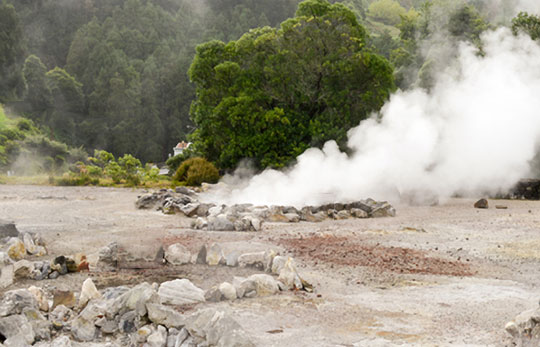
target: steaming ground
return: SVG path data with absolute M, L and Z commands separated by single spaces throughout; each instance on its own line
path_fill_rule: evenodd
M 537 151 L 540 135 L 540 46 L 525 36 L 514 37 L 507 28 L 485 33 L 483 37 L 483 55 L 467 44 L 460 44 L 457 61 L 448 68 L 438 73 L 434 87 L 430 92 L 420 89 L 395 93 L 381 111 L 382 118 L 375 115 L 349 131 L 349 146 L 355 153 L 349 156 L 339 150 L 335 142 L 328 141 L 321 150 L 313 148 L 299 156 L 296 166 L 284 171 L 268 170 L 247 180 L 231 177 L 224 180 L 237 184 L 231 188 L 215 191 L 207 196 L 208 200 L 231 203 L 275 204 L 301 206 L 340 201 L 356 200 L 369 197 L 394 201 L 404 200 L 446 199 L 456 194 L 469 195 L 506 191 L 521 178 L 528 177 L 530 173 L 530 163 Z
M 505 324 L 526 309 L 537 307 L 540 294 L 540 202 L 498 200 L 496 204 L 508 206 L 507 210 L 494 209 L 480 210 L 472 208 L 474 199 L 451 199 L 437 206 L 396 206 L 398 214 L 395 218 L 355 219 L 317 223 L 279 224 L 268 223 L 261 232 L 212 232 L 189 229 L 191 219 L 175 215 L 166 215 L 157 211 L 137 210 L 134 203 L 141 190 L 88 187 L 52 187 L 0 185 L 0 218 L 14 220 L 21 231 L 41 232 L 52 256 L 80 252 L 91 253 L 113 241 L 119 242 L 135 255 L 154 257 L 160 245 L 181 242 L 193 252 L 202 244 L 240 242 L 244 245 L 280 249 L 298 260 L 301 276 L 314 285 L 315 293 L 285 292 L 275 296 L 204 304 L 230 312 L 259 346 L 504 346 L 506 341 Z M 78 291 L 85 278 L 91 277 L 101 290 L 105 286 L 169 280 L 176 274 L 166 274 L 168 267 L 140 274 L 120 272 L 115 276 L 104 278 L 94 273 L 68 274 L 55 280 L 18 282 L 5 290 L 33 285 Z M 245 276 L 238 268 L 189 266 L 179 276 L 187 278 L 205 290 L 236 275 Z

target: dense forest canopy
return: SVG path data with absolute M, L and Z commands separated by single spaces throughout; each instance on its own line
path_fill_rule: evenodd
M 254 158 L 258 167 L 285 165 L 309 146 L 319 146 L 330 138 L 344 144 L 347 129 L 380 108 L 395 84 L 402 89 L 418 86 L 429 89 L 432 83 L 432 72 L 445 62 L 439 57 L 452 55 L 452 50 L 441 53 L 442 47 L 452 47 L 448 42 L 469 41 L 481 50 L 480 33 L 500 25 L 510 25 L 517 0 L 461 0 L 380 0 L 306 1 L 327 8 L 339 9 L 342 20 L 320 13 L 303 13 L 298 0 L 257 1 L 253 0 L 1 0 L 0 5 L 0 103 L 31 120 L 48 139 L 93 153 L 94 149 L 104 149 L 118 156 L 131 154 L 145 162 L 165 161 L 177 141 L 190 139 L 196 142 L 195 148 L 222 168 L 232 168 L 243 157 Z M 537 35 L 537 17 L 524 13 L 514 19 L 513 31 Z M 240 119 L 233 125 L 222 120 L 214 123 L 217 110 L 223 114 L 236 114 Z M 216 76 L 204 76 L 210 66 Z M 6 170 L 9 163 L 5 162 L 1 170 Z

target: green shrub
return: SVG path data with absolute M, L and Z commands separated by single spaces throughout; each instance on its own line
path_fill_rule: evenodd
M 180 182 L 185 182 L 186 185 L 191 186 L 199 186 L 202 182 L 211 183 L 216 183 L 219 179 L 219 173 L 216 167 L 205 159 L 203 158 L 197 157 L 186 160 L 180 165 L 173 178 L 173 180 Z
M 99 179 L 97 178 L 92 178 L 89 176 L 85 174 L 81 175 L 77 175 L 77 176 L 70 175 L 66 175 L 56 180 L 56 185 L 63 186 L 77 186 L 98 185 L 99 183 Z

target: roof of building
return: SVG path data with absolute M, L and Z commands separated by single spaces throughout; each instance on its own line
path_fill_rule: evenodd
M 184 141 L 182 141 L 177 144 L 176 148 L 183 149 L 184 149 L 188 148 L 191 143 L 187 143 Z

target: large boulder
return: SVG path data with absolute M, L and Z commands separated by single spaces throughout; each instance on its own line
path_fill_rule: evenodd
M 210 231 L 235 231 L 235 227 L 233 222 L 229 219 L 227 215 L 223 214 L 219 214 L 221 215 L 213 216 L 209 216 L 208 219 L 207 229 Z
M 107 313 L 107 317 L 111 319 L 115 317 L 117 314 L 121 314 L 127 311 L 135 311 L 139 316 L 143 316 L 147 313 L 146 308 L 146 304 L 149 303 L 158 302 L 158 296 L 154 288 L 148 283 L 144 282 L 136 286 L 114 299 L 108 306 Z
M 37 309 L 38 305 L 37 301 L 32 293 L 26 289 L 19 289 L 6 292 L 0 302 L 0 317 L 11 315 L 20 314 L 24 308 L 28 307 Z
M 4 344 L 8 346 L 24 346 L 31 345 L 35 339 L 35 335 L 32 326 L 28 321 L 27 317 L 19 314 L 0 318 L 0 334 L 6 338 Z
M 159 299 L 161 304 L 178 305 L 192 304 L 206 301 L 205 300 L 204 295 L 204 290 L 197 287 L 187 279 L 177 279 L 172 281 L 164 282 L 160 285 L 158 291 Z
M 192 336 L 200 340 L 204 341 L 204 345 L 222 347 L 228 346 L 243 347 L 248 347 L 255 346 L 251 341 L 248 335 L 242 328 L 229 314 L 211 309 L 204 309 L 193 314 L 188 321 L 186 328 Z
M 250 281 L 254 283 L 256 288 L 257 296 L 267 296 L 275 294 L 279 291 L 279 287 L 276 281 L 272 276 L 265 274 L 255 274 L 247 278 L 246 281 Z
M 180 265 L 187 264 L 191 262 L 191 258 L 192 256 L 188 249 L 178 242 L 169 246 L 165 251 L 165 258 L 168 263 L 175 265 Z
M 186 317 L 172 308 L 164 305 L 158 304 L 148 303 L 147 305 L 148 317 L 153 323 L 165 326 L 168 328 L 180 328 L 184 326 L 186 322 Z

